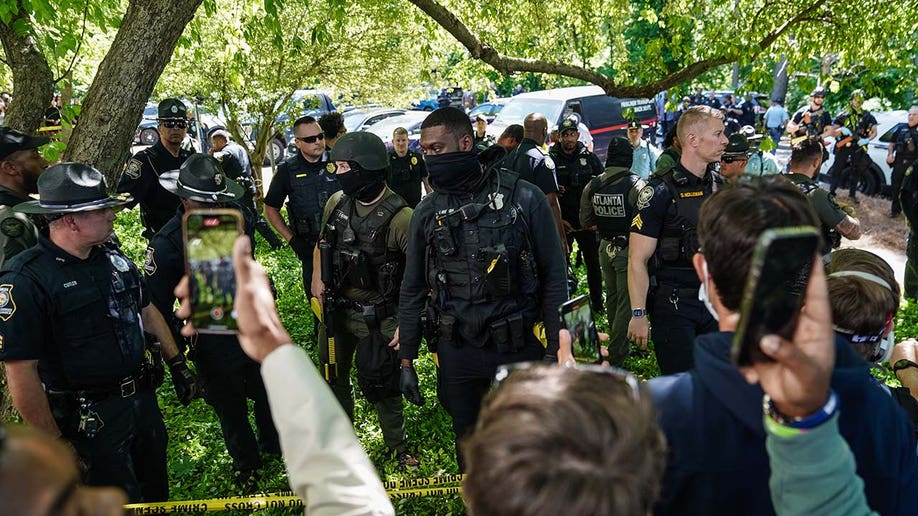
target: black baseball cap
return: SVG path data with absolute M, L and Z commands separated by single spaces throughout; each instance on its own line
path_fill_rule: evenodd
M 4 160 L 10 155 L 17 151 L 34 149 L 46 144 L 51 140 L 47 137 L 37 137 L 31 136 L 7 127 L 0 127 L 0 161 Z
M 639 121 L 633 120 L 628 123 L 627 128 L 628 129 L 639 129 L 643 130 L 643 128 Z
M 574 118 L 570 117 L 562 121 L 559 127 L 559 133 L 563 134 L 566 131 L 571 130 L 575 131 L 579 131 L 577 122 Z
M 186 120 L 187 108 L 183 102 L 175 98 L 167 98 L 160 102 L 158 106 L 158 120 L 174 119 Z

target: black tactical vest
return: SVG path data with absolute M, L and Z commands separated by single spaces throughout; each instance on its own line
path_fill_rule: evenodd
M 623 236 L 627 238 L 629 234 L 631 222 L 637 212 L 636 205 L 629 203 L 629 196 L 632 189 L 642 187 L 635 184 L 643 183 L 640 177 L 634 174 L 629 170 L 624 170 L 607 178 L 602 182 L 599 177 L 592 178 L 592 200 L 593 212 L 595 217 L 597 234 L 602 238 L 608 240 Z
M 555 163 L 555 168 L 558 185 L 564 187 L 564 193 L 558 196 L 563 219 L 571 223 L 575 228 L 579 226 L 579 218 L 580 200 L 584 188 L 594 176 L 590 161 L 590 153 L 584 148 L 577 147 L 582 150 L 571 156 L 566 155 L 561 152 L 549 152 Z
M 700 208 L 705 199 L 711 195 L 723 181 L 721 175 L 709 171 L 701 183 L 691 184 L 687 174 L 677 165 L 661 177 L 673 199 L 673 206 L 665 219 L 656 251 L 657 263 L 659 267 L 670 269 L 686 269 L 693 270 L 692 257 L 699 249 L 697 229 Z
M 903 163 L 908 163 L 918 158 L 918 127 L 910 127 L 906 125 L 897 132 L 895 141 L 896 147 L 896 161 Z
M 314 164 L 306 162 L 298 153 L 284 162 L 289 172 L 289 201 L 287 205 L 293 231 L 298 235 L 306 236 L 313 240 L 317 239 L 320 228 L 321 218 L 325 205 L 332 194 L 341 189 L 334 175 L 334 164 L 324 161 Z
M 822 254 L 828 254 L 834 249 L 839 248 L 841 243 L 841 235 L 835 227 L 830 227 L 823 222 L 820 223 L 824 241 L 824 245 L 822 250 Z M 815 182 L 802 180 L 800 178 L 792 176 L 790 179 L 807 197 L 812 204 L 812 195 L 819 187 Z
M 397 302 L 400 286 L 404 272 L 405 258 L 403 252 L 390 252 L 387 246 L 387 238 L 390 220 L 407 205 L 399 195 L 388 195 L 370 214 L 362 218 L 357 217 L 354 198 L 344 195 L 332 211 L 326 229 L 326 240 L 332 244 L 335 285 L 339 293 L 351 288 L 378 293 L 381 299 L 377 302 Z

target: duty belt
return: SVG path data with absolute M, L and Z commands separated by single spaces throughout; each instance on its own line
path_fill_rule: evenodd
M 376 304 L 366 303 L 362 303 L 355 301 L 344 299 L 340 301 L 340 306 L 354 310 L 364 315 L 364 317 L 372 317 L 379 321 L 397 314 L 397 305 L 394 303 L 387 303 L 385 302 Z
M 133 375 L 124 378 L 116 384 L 105 386 L 96 386 L 74 389 L 58 389 L 47 387 L 46 392 L 51 395 L 71 394 L 95 402 L 115 397 L 128 398 L 133 396 L 140 390 L 152 387 L 151 380 L 145 369 L 141 368 L 138 372 Z
M 628 235 L 617 235 L 609 237 L 603 236 L 601 238 L 613 247 L 621 248 L 628 247 L 629 239 Z

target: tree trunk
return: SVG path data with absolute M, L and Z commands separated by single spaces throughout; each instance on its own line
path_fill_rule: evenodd
M 13 89 L 13 100 L 6 113 L 5 125 L 28 134 L 33 133 L 40 127 L 44 112 L 50 104 L 53 92 L 53 76 L 46 59 L 31 34 L 32 28 L 29 14 L 22 6 L 21 1 L 16 2 L 17 13 L 13 15 L 8 24 L 0 23 L 0 38 L 12 73 Z
M 781 56 L 776 63 L 773 76 L 773 87 L 770 99 L 777 99 L 784 102 L 786 97 L 789 79 L 788 68 L 789 63 L 785 56 Z
M 107 178 L 110 188 L 115 188 L 120 177 L 143 108 L 164 68 L 170 59 L 177 41 L 202 0 L 133 0 L 128 7 L 114 41 L 102 62 L 86 96 L 79 122 L 76 126 L 64 155 L 64 160 L 82 162 L 98 168 Z

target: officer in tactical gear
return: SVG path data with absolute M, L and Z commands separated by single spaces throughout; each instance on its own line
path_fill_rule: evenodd
M 599 310 L 603 305 L 603 288 L 599 259 L 598 245 L 594 231 L 583 229 L 580 224 L 581 214 L 580 201 L 584 187 L 595 177 L 602 173 L 602 165 L 597 156 L 588 150 L 582 142 L 578 141 L 580 135 L 574 119 L 568 118 L 562 122 L 559 129 L 560 140 L 551 147 L 549 154 L 554 162 L 558 183 L 560 208 L 568 246 L 576 239 L 586 267 L 591 303 L 595 310 Z
M 249 156 L 245 148 L 230 139 L 229 133 L 223 130 L 216 130 L 211 136 L 212 147 L 209 152 L 220 161 L 225 175 L 242 186 L 244 193 L 243 197 L 236 203 L 238 207 L 248 213 L 248 216 L 255 220 L 255 229 L 275 251 L 283 246 L 283 241 L 275 234 L 267 222 L 258 211 L 255 201 L 257 188 Z
M 869 141 L 875 137 L 877 132 L 877 120 L 870 112 L 861 109 L 865 96 L 864 91 L 859 89 L 852 92 L 850 96 L 850 109 L 838 115 L 834 121 L 832 128 L 836 141 L 834 150 L 835 154 L 835 160 L 828 173 L 830 177 L 830 193 L 834 194 L 839 186 L 847 182 L 849 190 L 849 197 L 854 204 L 859 204 L 856 194 L 859 181 L 868 170 L 872 161 L 866 151 Z
M 389 165 L 389 155 L 379 136 L 366 132 L 355 132 L 342 135 L 331 152 L 331 159 L 336 165 L 338 181 L 343 190 L 332 195 L 325 207 L 319 245 L 315 251 L 312 290 L 314 296 L 327 305 L 319 338 L 320 356 L 329 384 L 347 414 L 353 419 L 354 404 L 350 380 L 352 358 L 356 366 L 359 386 L 364 395 L 376 408 L 385 442 L 395 454 L 401 468 L 417 469 L 420 462 L 408 452 L 399 377 L 398 342 L 398 296 L 405 265 L 405 254 L 408 243 L 408 226 L 413 212 L 402 197 L 386 187 L 385 180 Z M 321 276 L 324 267 L 327 271 L 331 271 L 331 282 Z
M 167 98 L 158 105 L 157 128 L 160 138 L 157 143 L 136 153 L 127 163 L 118 186 L 118 193 L 130 193 L 133 199 L 128 205 L 129 209 L 139 203 L 141 218 L 144 228 L 142 235 L 149 241 L 172 217 L 178 205 L 178 199 L 161 187 L 157 177 L 168 171 L 178 169 L 181 165 L 194 151 L 182 149 L 182 143 L 187 131 L 188 124 L 186 105 L 176 98 Z
M 192 350 L 189 354 L 206 390 L 205 399 L 213 408 L 219 420 L 226 448 L 232 458 L 235 480 L 244 488 L 251 488 L 257 470 L 262 464 L 259 448 L 267 453 L 280 454 L 278 435 L 273 423 L 259 365 L 244 354 L 235 335 L 200 334 L 191 340 Z M 147 249 L 144 271 L 152 302 L 164 316 L 178 338 L 182 323 L 173 313 L 175 287 L 186 273 L 182 225 L 182 218 L 186 210 L 230 207 L 244 195 L 242 186 L 224 175 L 219 161 L 209 155 L 197 153 L 188 158 L 180 169 L 167 172 L 160 176 L 159 181 L 164 188 L 180 198 L 180 205 L 175 215 L 152 239 Z M 249 422 L 248 399 L 253 400 L 255 420 L 258 430 L 258 440 Z M 252 220 L 247 219 L 246 234 L 253 237 Z
M 904 280 L 904 295 L 912 299 L 918 299 L 918 236 L 916 236 L 916 228 L 918 228 L 918 158 L 906 168 L 900 192 L 900 203 L 909 225 L 909 232 L 906 251 L 906 262 Z
M 428 174 L 424 158 L 420 153 L 410 150 L 408 132 L 404 127 L 397 127 L 393 132 L 393 148 L 389 153 L 390 164 L 386 181 L 388 187 L 401 196 L 412 209 L 420 202 L 422 183 L 426 192 L 432 191 L 427 179 Z
M 31 217 L 11 210 L 18 204 L 31 200 L 29 195 L 37 193 L 37 180 L 41 173 L 48 167 L 48 163 L 39 153 L 37 149 L 50 141 L 48 137 L 32 137 L 10 128 L 0 126 L 0 267 L 8 259 L 36 244 L 40 230 L 47 231 L 47 222 L 41 217 Z
M 475 153 L 471 124 L 466 114 L 454 108 L 440 108 L 422 122 L 420 143 L 425 152 L 433 192 L 421 201 L 410 222 L 406 267 L 400 295 L 399 314 L 400 327 L 401 389 L 409 401 L 423 403 L 413 365 L 422 337 L 421 319 L 428 295 L 432 295 L 433 317 L 431 321 L 438 335 L 439 397 L 452 419 L 457 443 L 475 424 L 482 401 L 499 364 L 542 359 L 557 361 L 559 323 L 558 308 L 567 298 L 566 262 L 550 208 L 541 190 L 499 165 L 500 147 L 494 146 L 484 153 Z M 544 321 L 547 349 L 537 340 L 532 327 Z
M 605 308 L 610 331 L 608 344 L 610 364 L 622 367 L 630 349 L 627 337 L 627 328 L 631 315 L 627 282 L 628 242 L 630 224 L 637 211 L 636 207 L 639 193 L 646 185 L 645 181 L 632 171 L 633 154 L 631 141 L 621 137 L 613 137 L 610 141 L 607 152 L 606 168 L 601 175 L 590 180 L 584 189 L 581 199 L 580 218 L 582 227 L 595 230 L 599 237 L 599 261 L 602 271 L 606 297 Z
M 692 264 L 692 256 L 698 251 L 697 228 L 700 205 L 725 181 L 718 173 L 711 171 L 709 165 L 720 160 L 728 142 L 724 132 L 724 116 L 720 111 L 707 106 L 692 106 L 679 118 L 677 134 L 682 150 L 680 162 L 663 175 L 655 175 L 640 192 L 637 202 L 638 211 L 631 223 L 629 243 L 628 283 L 632 316 L 628 328 L 629 338 L 645 349 L 650 336 L 649 311 L 654 325 L 653 341 L 657 361 L 663 374 L 672 374 L 690 369 L 693 362 L 692 346 L 696 335 L 716 331 L 717 323 L 699 298 L 700 282 Z
M 334 164 L 329 162 L 325 147 L 323 130 L 311 116 L 303 116 L 294 122 L 295 145 L 299 151 L 279 165 L 264 200 L 264 214 L 272 226 L 290 246 L 303 264 L 303 279 L 305 291 L 310 292 L 313 266 L 313 251 L 319 236 L 322 211 L 332 193 L 341 189 L 335 176 Z M 279 212 L 286 200 L 289 224 Z
M 891 194 L 892 200 L 890 213 L 887 215 L 891 218 L 897 218 L 902 211 L 899 198 L 899 193 L 906 169 L 918 156 L 918 104 L 910 108 L 908 112 L 907 124 L 899 128 L 889 145 L 886 161 L 892 168 L 892 189 Z
M 793 141 L 805 137 L 818 137 L 822 139 L 832 135 L 832 116 L 824 107 L 826 89 L 820 86 L 811 91 L 809 104 L 797 110 L 788 122 L 786 129 L 791 136 Z
M 169 365 L 177 395 L 186 405 L 201 393 L 198 383 L 188 368 L 161 313 L 151 303 L 137 267 L 110 241 L 115 210 L 131 201 L 129 195 L 110 196 L 101 171 L 79 163 L 64 163 L 48 168 L 37 181 L 41 200 L 21 203 L 16 211 L 45 215 L 49 220 L 49 237 L 40 236 L 38 244 L 7 261 L 0 272 L 0 358 L 5 364 L 14 405 L 28 424 L 69 442 L 88 468 L 83 481 L 90 485 L 109 485 L 122 487 L 133 502 L 168 500 L 166 457 L 166 431 L 154 391 L 162 380 L 161 372 L 149 368 L 144 331 L 154 334 Z
M 818 176 L 822 163 L 822 141 L 820 137 L 811 137 L 798 142 L 792 148 L 792 152 L 789 164 L 790 170 L 787 178 L 793 182 L 807 197 L 822 222 L 823 244 L 822 254 L 825 256 L 840 246 L 842 235 L 851 240 L 860 239 L 860 223 L 856 217 L 839 206 L 833 194 L 819 187 Z

